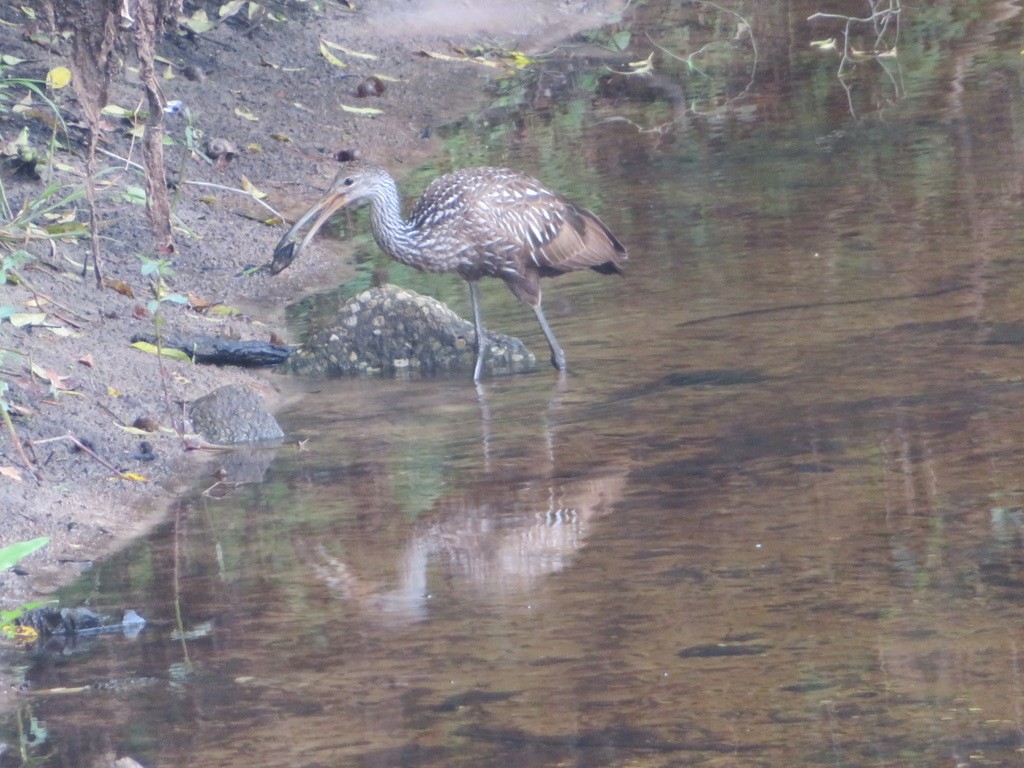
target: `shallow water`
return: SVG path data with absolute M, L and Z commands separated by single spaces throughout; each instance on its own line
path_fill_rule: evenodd
M 1021 297 L 1021 20 L 1014 6 L 959 2 L 948 19 L 917 10 L 903 21 L 898 78 L 861 65 L 849 100 L 834 75 L 838 61 L 807 46 L 828 31 L 798 23 L 817 9 L 790 3 L 761 9 L 760 79 L 747 99 L 720 109 L 746 82 L 742 54 L 719 76 L 693 83 L 662 60 L 664 79 L 629 95 L 579 95 L 604 64 L 579 58 L 519 82 L 529 108 L 495 110 L 450 130 L 445 168 L 485 162 L 525 168 L 599 212 L 632 252 L 624 280 L 585 274 L 546 282 L 545 309 L 572 367 L 566 378 L 549 371 L 485 382 L 479 391 L 464 379 L 325 381 L 281 421 L 301 446 L 238 460 L 227 476 L 261 483 L 215 486 L 180 503 L 170 524 L 91 574 L 62 597 L 103 609 L 138 608 L 151 622 L 137 640 L 105 637 L 79 654 L 33 658 L 22 672 L 36 692 L 4 727 L 2 764 L 91 765 L 103 754 L 130 755 L 145 765 L 900 765 L 1002 765 L 1023 763 L 1024 446 Z M 628 61 L 644 58 L 646 33 L 667 47 L 695 49 L 728 21 L 656 5 L 638 9 Z M 487 327 L 521 336 L 546 358 L 533 316 L 496 283 L 482 286 Z M 665 90 L 674 77 L 685 83 L 685 100 L 705 115 L 682 114 Z M 442 296 L 465 313 L 469 302 L 456 278 L 441 278 Z M 418 277 L 392 269 L 394 281 L 421 287 Z

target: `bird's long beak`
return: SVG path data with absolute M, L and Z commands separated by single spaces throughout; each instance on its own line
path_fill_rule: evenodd
M 284 270 L 297 257 L 327 220 L 339 209 L 349 204 L 349 198 L 342 192 L 337 192 L 332 190 L 302 215 L 281 239 L 275 249 L 269 268 L 270 274 L 275 275 Z M 315 219 L 303 238 L 297 245 L 295 241 L 300 231 L 311 219 Z

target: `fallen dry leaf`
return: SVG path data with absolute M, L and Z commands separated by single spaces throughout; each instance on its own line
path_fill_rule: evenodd
M 0 466 L 0 475 L 16 482 L 22 482 L 23 480 L 20 470 L 18 468 L 11 466 Z
M 112 291 L 116 291 L 123 296 L 127 296 L 130 300 L 135 298 L 135 292 L 131 290 L 131 286 L 130 286 L 122 280 L 115 280 L 112 278 L 103 278 L 103 288 L 110 288 Z
M 11 315 L 8 319 L 14 327 L 18 328 L 33 325 L 42 325 L 46 320 L 46 313 L 16 313 Z
M 327 40 L 321 39 L 321 44 L 335 50 L 337 50 L 345 54 L 353 57 L 374 60 L 379 59 L 376 55 L 347 48 L 341 45 Z
M 45 380 L 55 389 L 66 391 L 70 391 L 70 387 L 65 383 L 72 377 L 68 376 L 61 376 L 54 370 L 50 369 L 46 369 L 34 362 L 31 366 L 32 373 L 41 379 Z
M 368 116 L 375 116 L 383 113 L 383 110 L 370 107 L 354 107 L 341 103 L 339 105 L 342 110 L 350 113 Z
M 241 175 L 241 185 L 244 192 L 258 199 L 263 199 L 267 197 L 267 193 L 260 191 L 245 175 Z
M 189 291 L 187 295 L 189 306 L 193 309 L 200 310 L 204 310 L 213 306 L 214 302 L 196 296 Z
M 335 66 L 342 68 L 346 67 L 347 65 L 335 56 L 330 50 L 327 41 L 321 40 L 319 49 L 322 56 L 330 63 Z

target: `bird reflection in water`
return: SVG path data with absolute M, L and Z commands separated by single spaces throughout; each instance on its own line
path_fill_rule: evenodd
M 485 485 L 482 494 L 491 491 L 489 501 L 472 495 L 447 497 L 412 527 L 407 544 L 396 559 L 397 584 L 385 585 L 374 579 L 363 578 L 343 560 L 329 552 L 324 544 L 316 545 L 311 562 L 316 575 L 334 595 L 355 604 L 375 618 L 386 623 L 412 623 L 426 618 L 429 600 L 428 567 L 432 561 L 438 565 L 452 589 L 464 588 L 475 596 L 532 592 L 542 578 L 563 571 L 585 544 L 597 520 L 610 512 L 622 495 L 627 472 L 611 468 L 605 472 L 565 481 L 539 480 L 515 484 L 508 500 L 494 500 L 495 484 Z

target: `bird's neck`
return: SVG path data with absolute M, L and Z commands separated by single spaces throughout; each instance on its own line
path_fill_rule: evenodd
M 381 249 L 400 262 L 415 265 L 422 248 L 418 231 L 412 223 L 402 217 L 400 198 L 396 187 L 392 181 L 385 193 L 371 200 L 371 226 L 374 237 Z

